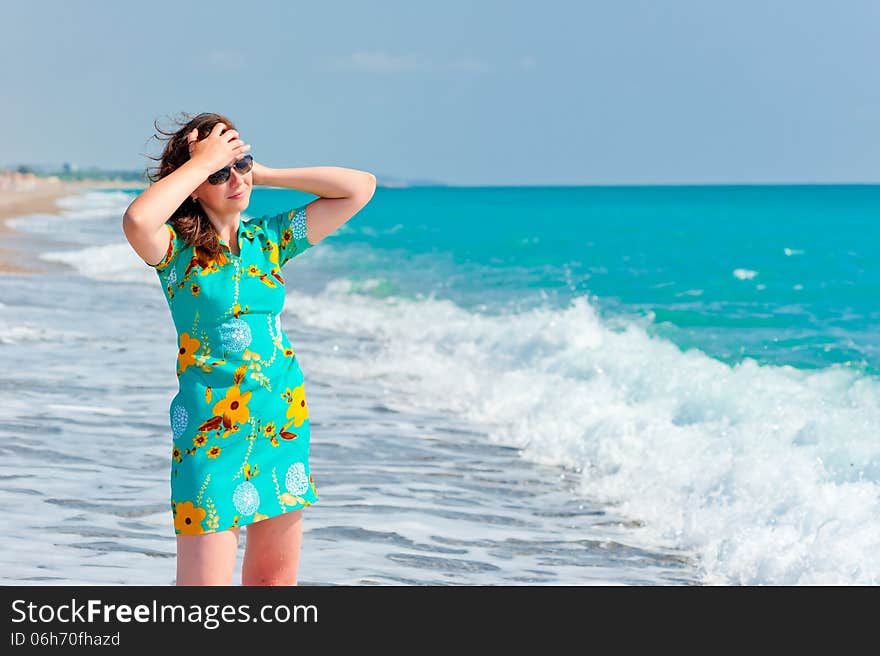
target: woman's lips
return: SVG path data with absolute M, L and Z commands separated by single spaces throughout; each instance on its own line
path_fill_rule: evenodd
M 231 199 L 236 199 L 242 197 L 245 193 L 246 190 L 243 190 L 237 194 L 234 195 L 229 197 Z

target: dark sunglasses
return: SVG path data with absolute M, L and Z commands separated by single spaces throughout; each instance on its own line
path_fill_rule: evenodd
M 215 185 L 222 184 L 228 181 L 231 174 L 231 166 L 227 166 L 208 176 L 207 180 L 210 184 Z M 245 174 L 251 170 L 253 166 L 253 158 L 251 154 L 246 154 L 234 163 L 235 169 L 241 174 Z

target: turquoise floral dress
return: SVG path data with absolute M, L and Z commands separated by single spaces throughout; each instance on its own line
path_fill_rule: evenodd
M 170 471 L 172 512 L 175 534 L 202 534 L 246 525 L 311 505 L 319 499 L 309 466 L 310 423 L 303 376 L 294 350 L 283 330 L 281 314 L 285 298 L 285 280 L 280 270 L 290 260 L 313 246 L 306 239 L 306 205 L 286 212 L 239 222 L 237 237 L 240 253 L 233 254 L 225 240 L 220 239 L 222 254 L 214 259 L 184 241 L 169 222 L 165 224 L 172 236 L 164 259 L 154 266 L 160 280 L 178 336 L 177 374 L 179 390 L 170 402 L 169 415 L 173 446 Z

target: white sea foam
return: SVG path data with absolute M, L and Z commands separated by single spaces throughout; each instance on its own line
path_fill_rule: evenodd
M 46 326 L 34 320 L 19 321 L 16 317 L 15 308 L 10 306 L 8 309 L 0 310 L 0 343 L 9 345 L 30 342 L 65 344 L 80 342 L 88 338 L 87 334 L 80 331 L 68 329 L 62 330 Z
M 134 196 L 131 192 L 113 191 L 92 191 L 60 198 L 56 202 L 63 210 L 62 214 L 67 217 L 86 218 L 102 218 L 108 215 L 119 215 L 120 219 L 122 214 L 131 202 Z
M 43 340 L 48 338 L 47 331 L 43 328 L 39 326 L 27 324 L 14 324 L 5 319 L 0 318 L 0 344 L 14 344 L 27 341 L 36 341 Z
M 733 271 L 733 275 L 737 278 L 741 280 L 745 280 L 754 278 L 759 272 L 751 270 L 740 268 L 738 268 Z
M 707 582 L 753 584 L 880 583 L 880 446 L 875 429 L 880 423 L 880 385 L 876 379 L 840 368 L 805 372 L 791 367 L 760 366 L 750 359 L 731 367 L 694 350 L 683 352 L 666 340 L 650 337 L 642 326 L 631 324 L 612 331 L 583 297 L 565 311 L 539 310 L 514 316 L 492 317 L 470 313 L 443 299 L 413 302 L 348 295 L 340 283 L 318 297 L 295 294 L 287 302 L 299 322 L 324 331 L 375 340 L 382 348 L 362 351 L 355 359 L 331 348 L 306 355 L 311 366 L 381 384 L 389 390 L 388 404 L 445 409 L 451 421 L 487 426 L 493 440 L 521 448 L 524 456 L 537 462 L 566 465 L 581 473 L 581 491 L 646 524 L 640 531 L 647 544 L 692 548 L 701 554 Z
M 124 242 L 76 249 L 65 251 L 50 251 L 39 254 L 43 260 L 61 262 L 69 265 L 82 275 L 97 279 L 118 282 L 135 282 L 148 283 L 157 281 L 156 274 L 137 254 L 128 243 Z
M 62 197 L 56 200 L 56 204 L 62 209 L 56 214 L 39 213 L 15 217 L 7 220 L 7 224 L 16 229 L 28 233 L 62 233 L 67 232 L 66 225 L 71 222 L 85 221 L 104 218 L 108 216 L 121 217 L 133 198 L 132 193 L 120 192 L 88 192 L 81 194 Z

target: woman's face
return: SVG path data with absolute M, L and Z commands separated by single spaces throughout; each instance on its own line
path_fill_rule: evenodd
M 232 166 L 229 178 L 225 183 L 214 185 L 205 180 L 192 192 L 191 196 L 197 199 L 205 209 L 212 210 L 216 213 L 221 214 L 235 213 L 244 209 L 248 206 L 253 180 L 253 169 L 245 174 L 241 174 Z

